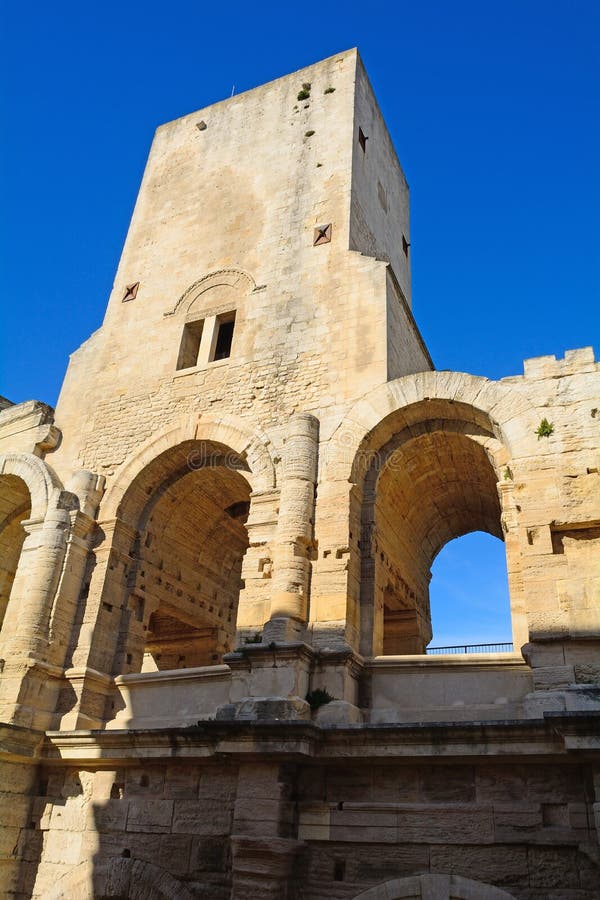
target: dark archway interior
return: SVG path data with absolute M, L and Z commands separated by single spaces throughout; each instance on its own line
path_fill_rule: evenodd
M 248 468 L 239 457 L 219 445 L 195 445 L 190 442 L 162 455 L 137 477 L 124 499 L 122 510 L 129 519 L 135 518 L 137 535 L 133 552 L 136 564 L 129 576 L 130 598 L 129 656 L 138 658 L 134 668 L 150 671 L 212 665 L 220 662 L 223 654 L 233 650 L 243 557 L 248 545 L 246 523 L 250 501 L 250 485 L 239 469 Z
M 24 481 L 16 476 L 8 474 L 0 476 L 0 628 L 3 622 L 23 544 L 26 534 L 21 523 L 31 516 L 31 500 L 29 491 Z

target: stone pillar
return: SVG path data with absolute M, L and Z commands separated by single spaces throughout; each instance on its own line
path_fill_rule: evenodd
M 292 800 L 294 772 L 292 767 L 281 766 L 277 764 L 250 763 L 240 766 L 231 841 L 232 851 L 232 900 L 283 900 L 292 895 L 291 884 L 295 859 L 304 845 L 296 839 L 295 804 Z
M 98 530 L 105 538 L 95 551 L 95 564 L 88 595 L 79 601 L 84 605 L 79 616 L 80 622 L 72 657 L 72 668 L 66 672 L 70 692 L 73 696 L 61 727 L 66 728 L 99 728 L 106 717 L 107 700 L 112 693 L 117 694 L 111 677 L 126 670 L 126 648 L 132 611 L 130 605 L 130 570 L 135 564 L 131 552 L 138 533 L 118 519 L 98 523 Z
M 527 616 L 526 601 L 522 571 L 521 547 L 519 533 L 519 512 L 514 495 L 514 482 L 511 478 L 499 482 L 497 486 L 502 514 L 502 526 L 504 535 L 512 628 L 513 644 L 514 652 L 519 653 L 529 640 L 529 629 Z
M 285 642 L 302 639 L 302 625 L 307 621 L 310 572 L 310 556 L 313 545 L 313 525 L 318 449 L 318 421 L 311 414 L 296 414 L 289 422 L 283 458 L 283 473 L 276 538 L 270 620 L 265 627 L 263 641 Z
M 71 520 L 68 511 L 64 509 L 49 510 L 44 521 L 24 520 L 22 524 L 27 535 L 23 544 L 2 631 L 2 648 L 5 653 L 45 660 L 47 655 L 49 622 L 55 595 L 61 574 Z
M 63 570 L 53 606 L 49 624 L 49 662 L 64 666 L 72 637 L 72 633 L 83 584 L 95 528 L 95 521 L 83 512 L 72 512 L 69 532 L 67 540 Z
M 0 646 L 3 670 L 0 686 L 0 716 L 3 721 L 30 727 L 48 728 L 58 693 L 62 670 L 50 663 L 50 623 L 56 594 L 63 570 L 68 536 L 71 523 L 70 512 L 66 509 L 50 509 L 43 520 L 25 520 L 22 524 L 26 533 L 3 625 Z
M 262 633 L 265 622 L 269 619 L 273 568 L 273 552 L 277 522 L 277 512 L 279 504 L 279 490 L 272 490 L 252 494 L 249 515 L 246 525 L 249 541 L 249 546 L 244 556 L 242 567 L 242 579 L 243 587 L 240 593 L 237 614 L 237 634 L 235 646 L 241 646 L 247 638 L 254 639 L 255 635 Z

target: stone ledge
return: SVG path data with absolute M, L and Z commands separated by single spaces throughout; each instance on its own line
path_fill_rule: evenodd
M 88 761 L 103 764 L 118 760 L 159 759 L 169 757 L 188 759 L 226 756 L 239 757 L 338 760 L 345 759 L 476 758 L 562 758 L 576 750 L 592 751 L 600 735 L 600 712 L 561 712 L 547 712 L 542 719 L 492 721 L 469 723 L 413 723 L 385 725 L 320 726 L 307 720 L 265 721 L 207 721 L 191 727 L 149 730 L 47 732 L 43 755 L 45 762 Z

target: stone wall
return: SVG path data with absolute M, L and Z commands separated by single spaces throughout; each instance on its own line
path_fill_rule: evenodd
M 456 875 L 482 885 L 500 887 L 516 900 L 591 900 L 598 896 L 598 842 L 594 819 L 594 767 L 583 759 L 565 758 L 565 735 L 573 727 L 566 718 L 554 722 L 554 730 L 536 723 L 521 733 L 518 747 L 507 722 L 502 728 L 428 727 L 427 740 L 437 735 L 446 748 L 436 760 L 427 748 L 415 753 L 416 726 L 404 732 L 320 734 L 318 727 L 271 723 L 255 726 L 252 739 L 242 725 L 205 724 L 202 728 L 171 732 L 172 759 L 161 758 L 168 738 L 165 732 L 113 733 L 111 740 L 98 739 L 102 761 L 75 764 L 76 757 L 89 757 L 84 736 L 50 734 L 50 743 L 63 757 L 58 768 L 50 756 L 40 768 L 28 823 L 19 840 L 24 858 L 19 895 L 48 898 L 141 896 L 144 888 L 155 897 L 276 898 L 315 900 L 327 897 L 354 898 L 372 886 L 412 876 Z M 458 758 L 451 745 L 467 741 L 472 748 Z M 339 752 L 345 744 L 347 759 L 340 767 Z M 369 743 L 373 748 L 372 758 L 361 757 Z

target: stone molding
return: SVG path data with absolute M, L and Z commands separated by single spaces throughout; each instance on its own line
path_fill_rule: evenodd
M 263 721 L 205 721 L 194 727 L 145 730 L 71 731 L 48 731 L 44 752 L 45 761 L 86 763 L 158 757 L 162 754 L 190 759 L 228 756 L 246 758 L 260 752 L 326 761 L 360 759 L 452 759 L 458 756 L 470 759 L 552 758 L 571 757 L 578 751 L 584 755 L 599 744 L 600 712 L 545 713 L 540 719 L 452 723 L 416 723 L 331 727 L 323 728 L 309 720 Z
M 181 311 L 186 312 L 199 296 L 212 288 L 224 285 L 239 290 L 242 295 L 250 294 L 257 289 L 254 279 L 243 270 L 234 268 L 227 268 L 207 273 L 187 288 L 177 301 L 172 309 L 164 314 L 165 317 L 173 316 Z M 245 285 L 246 290 L 242 290 Z

